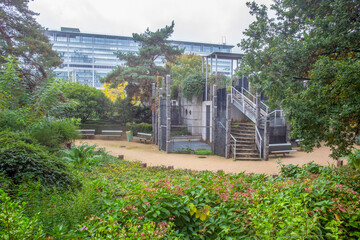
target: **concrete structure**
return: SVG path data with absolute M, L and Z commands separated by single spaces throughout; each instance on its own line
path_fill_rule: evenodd
M 138 53 L 139 45 L 131 37 L 112 35 L 108 35 L 89 33 L 83 33 L 77 28 L 68 28 L 62 27 L 61 30 L 48 30 L 45 32 L 54 48 L 62 58 L 63 64 L 55 70 L 59 78 L 68 79 L 99 88 L 103 86 L 99 79 L 107 75 L 114 67 L 125 64 L 119 60 L 114 53 L 119 51 L 125 53 Z M 181 41 L 174 41 L 169 43 L 176 48 L 184 49 L 185 54 L 193 53 L 202 56 L 207 55 L 212 52 L 226 53 L 230 53 L 233 46 L 231 45 Z M 217 72 L 230 76 L 232 71 L 230 60 L 222 60 L 217 62 Z M 164 59 L 158 59 L 156 64 L 160 65 L 164 65 Z M 209 65 L 215 64 L 215 58 Z

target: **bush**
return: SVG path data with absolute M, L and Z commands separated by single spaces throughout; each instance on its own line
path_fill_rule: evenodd
M 360 145 L 360 135 L 356 137 L 355 138 L 355 144 Z
M 134 123 L 127 123 L 126 125 L 126 129 L 128 130 L 132 130 L 134 135 L 135 135 L 139 132 L 148 133 L 152 133 L 152 124 L 146 123 L 132 124 Z
M 187 100 L 191 101 L 192 97 L 195 96 L 201 96 L 203 92 L 203 90 L 205 86 L 205 79 L 203 75 L 204 74 L 196 73 L 194 74 L 188 75 L 183 81 L 183 95 Z
M 131 101 L 132 100 L 127 98 L 125 99 L 118 98 L 114 104 L 114 112 L 117 112 L 114 115 L 112 120 L 113 120 L 120 123 L 121 124 L 125 124 L 129 122 L 140 123 L 144 122 L 145 123 L 151 123 L 151 118 L 152 114 L 151 110 L 149 106 L 139 106 L 132 103 Z
M 42 229 L 38 223 L 37 214 L 31 218 L 24 216 L 24 208 L 26 207 L 26 203 L 20 203 L 12 200 L 4 191 L 0 189 L 0 239 L 40 239 L 42 235 Z
M 45 118 L 30 127 L 30 133 L 33 138 L 37 140 L 41 144 L 50 148 L 57 148 L 60 144 L 68 142 L 73 140 L 77 137 L 78 133 L 76 131 L 77 128 L 72 120 L 68 119 L 59 120 L 52 118 Z
M 352 153 L 345 157 L 348 161 L 348 165 L 353 168 L 359 170 L 360 170 L 360 149 L 356 149 L 356 147 L 353 152 L 354 153 Z
M 19 184 L 24 181 L 40 181 L 45 186 L 63 188 L 67 188 L 73 186 L 77 186 L 78 182 L 74 180 L 72 176 L 68 173 L 64 164 L 62 163 L 44 147 L 36 143 L 25 134 L 6 131 L 4 132 L 0 132 L 0 172 L 4 174 L 16 184 Z
M 25 130 L 28 126 L 32 124 L 33 120 L 31 116 L 27 110 L 25 109 L 10 110 L 4 109 L 5 110 L 0 110 L 0 125 L 2 130 L 9 129 L 7 130 L 16 131 L 21 131 Z

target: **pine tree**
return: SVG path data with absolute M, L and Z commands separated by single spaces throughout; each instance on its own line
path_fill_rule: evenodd
M 53 51 L 48 39 L 44 34 L 44 29 L 41 25 L 37 23 L 34 17 L 36 14 L 27 7 L 30 0 L 2 0 L 0 4 L 0 56 L 9 56 L 11 55 L 18 58 L 20 63 L 19 69 L 21 76 L 27 84 L 30 90 L 32 89 L 41 82 L 47 79 L 52 69 L 61 64 L 61 60 L 55 51 Z M 0 64 L 5 63 L 5 59 L 0 58 Z
M 173 48 L 167 39 L 173 34 L 174 22 L 172 24 L 156 31 L 157 32 L 152 32 L 148 29 L 142 34 L 133 33 L 133 38 L 135 42 L 139 43 L 140 47 L 138 53 L 128 53 L 118 52 L 117 55 L 119 59 L 125 61 L 126 63 L 124 67 L 119 66 L 109 74 L 101 81 L 111 83 L 116 87 L 119 83 L 128 82 L 126 89 L 128 97 L 132 98 L 134 97 L 139 98 L 143 102 L 149 101 L 151 97 L 151 84 L 155 81 L 157 76 L 165 76 L 167 70 L 165 67 L 165 62 L 174 62 L 176 56 L 180 55 L 184 50 Z M 157 60 L 161 60 L 164 66 L 155 63 Z

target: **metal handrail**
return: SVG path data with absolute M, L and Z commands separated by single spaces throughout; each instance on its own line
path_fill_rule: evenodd
M 276 124 L 278 118 L 280 119 L 284 119 L 284 117 L 283 110 L 275 110 L 270 113 L 269 114 L 270 117 L 274 119 L 274 123 Z M 284 125 L 282 124 L 280 125 L 278 126 L 280 126 Z
M 260 158 L 262 154 L 262 138 L 257 126 L 255 126 L 255 135 L 256 133 L 255 142 L 256 144 L 260 153 Z M 260 141 L 259 143 L 258 138 L 259 136 Z
M 236 157 L 236 149 L 237 141 L 234 136 L 230 133 L 230 135 L 229 133 L 230 137 L 234 140 L 233 150 L 234 158 Z M 219 121 L 218 120 L 219 125 L 225 129 L 226 131 L 226 127 Z
M 234 141 L 233 150 L 234 160 L 236 157 L 236 149 L 237 141 L 233 135 L 231 133 L 230 136 Z

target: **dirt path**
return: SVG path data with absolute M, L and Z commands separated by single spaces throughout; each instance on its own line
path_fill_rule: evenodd
M 112 140 L 90 139 L 86 139 L 82 140 L 77 140 L 76 145 L 85 142 L 92 144 L 96 144 L 100 147 L 105 147 L 107 151 L 110 151 L 110 154 L 115 156 L 124 155 L 124 159 L 130 161 L 137 161 L 145 163 L 149 166 L 174 166 L 175 169 L 181 169 L 204 170 L 216 171 L 221 169 L 227 173 L 239 173 L 244 171 L 247 173 L 262 173 L 269 174 L 278 173 L 279 169 L 278 165 L 276 162 L 277 158 L 272 157 L 267 161 L 235 161 L 217 156 L 206 156 L 206 158 L 198 158 L 201 156 L 188 154 L 167 154 L 158 150 L 157 146 L 153 144 L 144 144 L 142 143 Z M 318 164 L 326 166 L 330 164 L 335 164 L 335 161 L 329 157 L 330 151 L 329 147 L 322 147 L 311 153 L 307 153 L 299 151 L 291 153 L 285 157 L 280 157 L 284 165 L 285 164 L 297 164 L 302 165 L 312 161 Z

